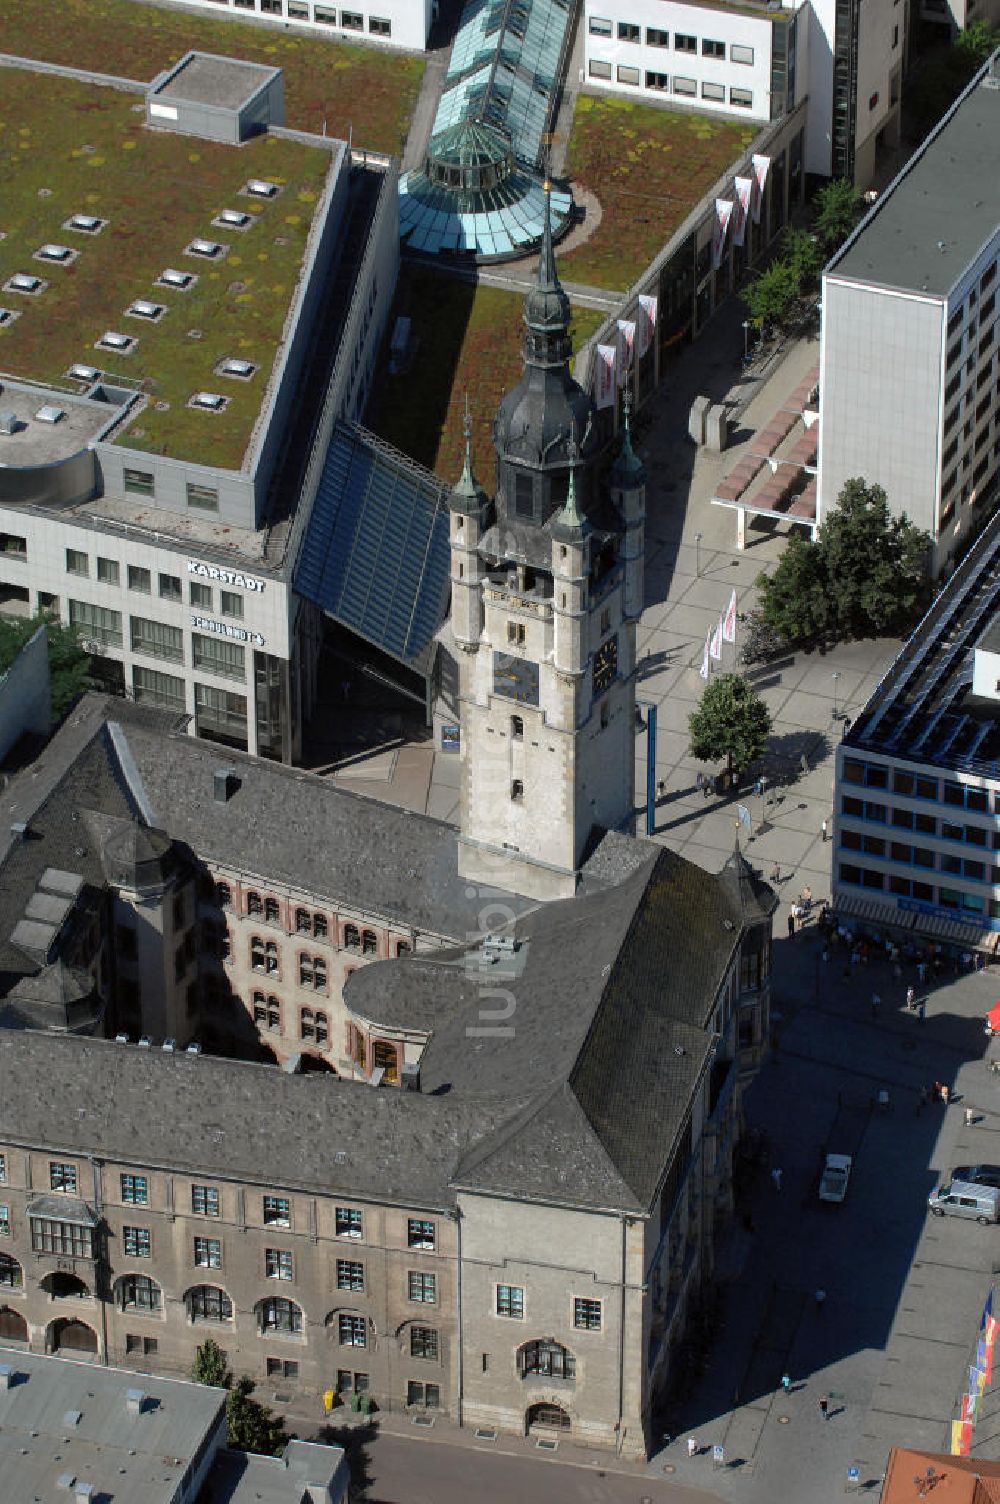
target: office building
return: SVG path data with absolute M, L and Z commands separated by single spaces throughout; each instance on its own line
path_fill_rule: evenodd
M 228 16 L 235 20 L 257 20 L 264 25 L 277 26 L 306 34 L 325 35 L 341 41 L 356 42 L 364 41 L 412 51 L 424 51 L 430 28 L 438 13 L 438 0 L 373 0 L 370 5 L 363 0 L 360 9 L 352 10 L 317 0 L 176 0 L 183 7 L 214 16 Z

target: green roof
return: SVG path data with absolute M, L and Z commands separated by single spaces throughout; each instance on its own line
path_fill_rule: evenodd
M 239 469 L 261 409 L 301 270 L 312 221 L 333 159 L 330 149 L 264 134 L 238 147 L 147 128 L 143 95 L 4 66 L 0 78 L 0 288 L 17 272 L 40 277 L 48 284 L 38 297 L 0 291 L 0 305 L 21 315 L 0 328 L 0 372 L 80 390 L 64 376 L 74 362 L 90 365 L 149 394 L 148 406 L 116 438 L 120 444 L 199 463 Z M 229 355 L 258 367 L 248 382 L 217 375 L 214 367 Z M 220 414 L 191 409 L 188 400 L 201 391 L 219 392 L 229 400 Z M 196 274 L 197 281 L 187 292 L 155 284 L 166 267 Z M 134 337 L 138 342 L 128 355 L 94 347 L 107 330 Z M 184 253 L 197 237 L 229 247 L 216 261 Z M 45 243 L 66 246 L 75 254 L 68 264 L 42 262 L 35 254 Z M 271 199 L 251 198 L 240 191 L 254 177 L 277 184 L 281 191 Z M 155 322 L 125 313 L 135 299 L 162 305 L 165 311 Z M 74 214 L 108 221 L 99 234 L 86 234 L 66 227 Z M 228 208 L 252 216 L 245 229 L 213 225 L 213 218 Z

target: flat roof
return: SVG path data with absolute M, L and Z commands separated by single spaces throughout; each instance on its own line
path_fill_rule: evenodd
M 1000 180 L 1000 88 L 987 82 L 991 64 L 987 63 L 917 152 L 911 158 L 828 267 L 826 275 L 882 286 L 945 297 L 999 226 L 995 184 Z
M 122 407 L 68 393 L 60 393 L 56 399 L 49 393 L 0 379 L 0 418 L 11 413 L 16 420 L 14 433 L 6 433 L 0 423 L 0 468 L 7 466 L 21 468 L 47 464 L 79 452 L 95 441 L 108 426 L 120 418 Z
M 10 1388 L 0 1387 L 0 1468 L 5 1498 L 54 1504 L 74 1498 L 68 1477 L 93 1484 L 95 1497 L 113 1499 L 116 1504 L 165 1504 L 176 1499 L 182 1477 L 204 1439 L 213 1431 L 223 1410 L 226 1391 L 186 1381 L 166 1379 L 90 1363 L 39 1355 L 0 1347 L 0 1363 L 10 1365 L 17 1379 Z M 141 1392 L 144 1397 L 140 1414 L 130 1413 L 126 1398 L 128 1391 Z
M 347 1497 L 350 1473 L 342 1447 L 305 1442 L 296 1439 L 289 1442 L 280 1457 L 221 1449 L 214 1460 L 209 1482 L 213 1504 L 301 1504 L 307 1487 L 313 1487 L 317 1498 L 331 1497 L 338 1504 Z
M 241 60 L 193 52 L 161 87 L 154 86 L 151 92 L 158 98 L 175 98 L 181 101 L 200 103 L 237 111 L 280 70 Z
M 0 293 L 0 305 L 17 308 L 21 317 L 0 327 L 0 372 L 65 387 L 67 370 L 77 362 L 98 367 L 112 384 L 142 389 L 146 403 L 113 439 L 126 447 L 230 469 L 240 468 L 268 394 L 285 336 L 285 324 L 303 272 L 313 218 L 343 144 L 316 138 L 316 146 L 267 132 L 238 147 L 146 127 L 142 94 L 7 66 L 2 71 L 3 110 L 16 151 L 0 154 L 0 287 L 18 272 L 40 277 L 46 285 L 38 293 Z M 248 381 L 217 375 L 216 366 L 226 355 L 248 360 L 258 368 Z M 204 411 L 188 406 L 194 393 L 219 392 L 227 399 L 223 412 Z M 185 290 L 156 284 L 167 267 L 192 273 L 196 280 Z M 269 199 L 243 193 L 250 178 L 274 182 L 281 191 Z M 45 244 L 68 247 L 73 256 L 63 263 L 39 260 L 36 253 Z M 136 341 L 126 352 L 97 346 L 108 331 Z M 212 223 L 227 208 L 249 215 L 245 228 Z M 196 238 L 223 246 L 216 256 L 196 256 L 187 249 Z M 105 221 L 94 234 L 69 226 L 77 214 Z M 137 299 L 164 310 L 152 320 L 128 311 Z

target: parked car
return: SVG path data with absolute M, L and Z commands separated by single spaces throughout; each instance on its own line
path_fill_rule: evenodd
M 932 1214 L 939 1216 L 951 1215 L 973 1219 L 984 1225 L 997 1222 L 1000 1212 L 1000 1189 L 953 1180 L 950 1184 L 938 1187 L 928 1195 L 928 1206 Z
M 952 1180 L 972 1184 L 983 1185 L 1000 1189 L 1000 1165 L 982 1164 L 984 1165 L 956 1167 L 952 1173 Z
M 836 1153 L 827 1154 L 819 1186 L 819 1199 L 826 1202 L 839 1203 L 844 1200 L 852 1168 L 852 1158 L 848 1155 Z

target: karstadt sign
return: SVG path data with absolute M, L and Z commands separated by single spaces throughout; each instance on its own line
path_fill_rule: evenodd
M 250 576 L 224 568 L 189 559 L 187 563 L 188 573 L 225 585 L 229 585 L 254 593 L 262 593 L 265 589 L 265 582 Z

